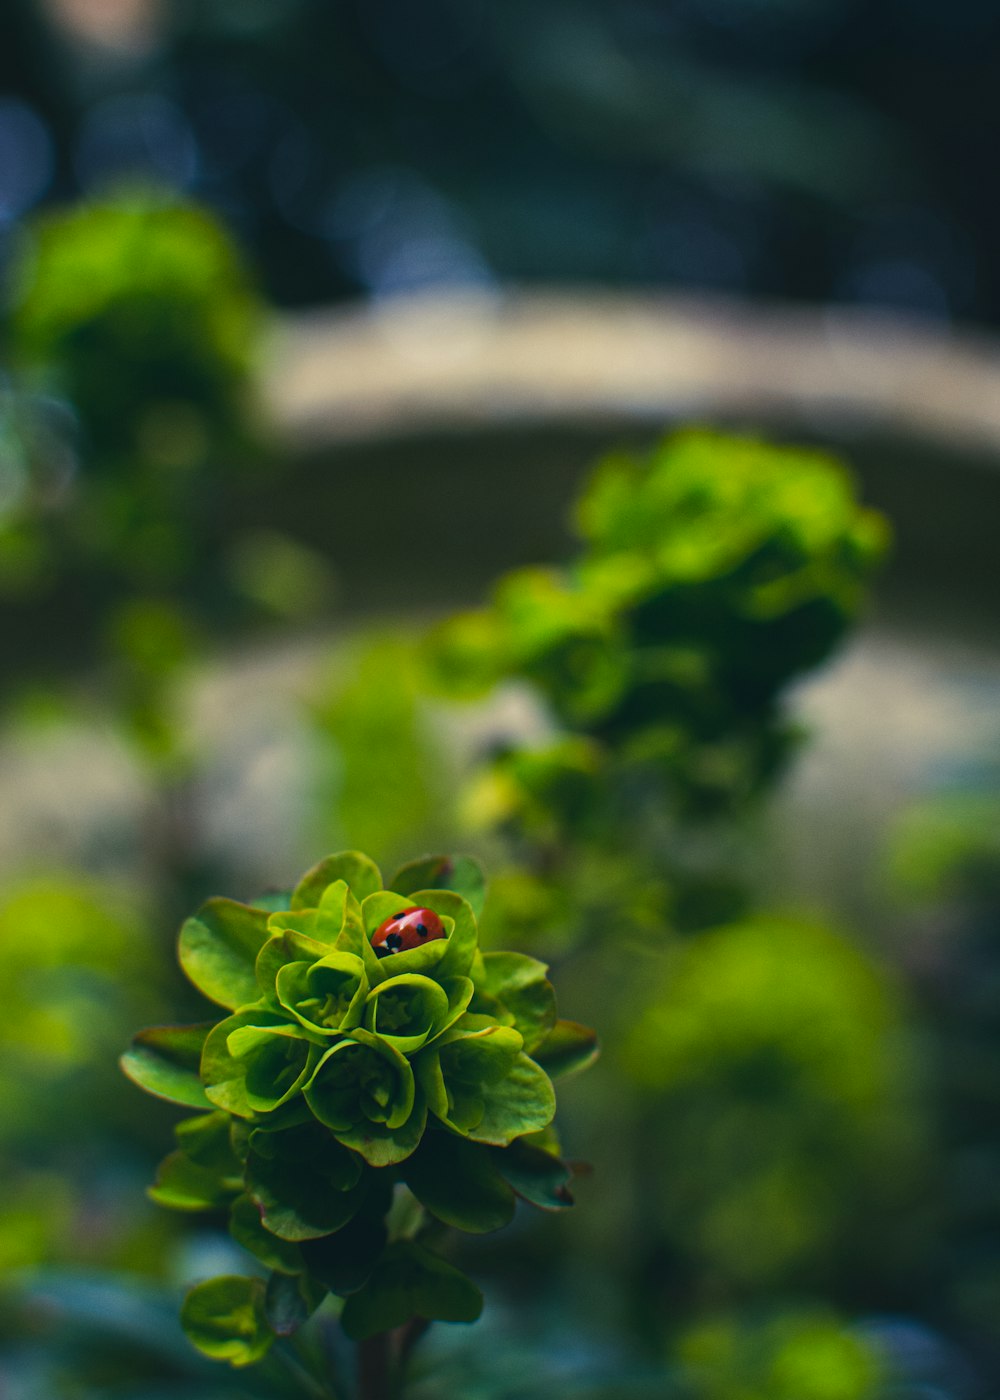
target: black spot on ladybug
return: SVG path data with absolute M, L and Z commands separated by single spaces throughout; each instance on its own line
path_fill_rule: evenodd
M 393 922 L 404 918 L 409 911 L 408 910 L 404 910 L 392 916 L 390 921 Z
M 422 922 L 416 926 L 416 932 L 420 938 L 426 938 L 428 934 L 428 929 Z

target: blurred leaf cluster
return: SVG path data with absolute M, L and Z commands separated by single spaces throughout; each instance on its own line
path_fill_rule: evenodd
M 858 507 L 845 469 L 824 454 L 696 431 L 675 436 L 641 459 L 619 453 L 600 464 L 577 506 L 576 523 L 584 548 L 568 568 L 520 570 L 499 582 L 490 609 L 454 618 L 433 639 L 433 665 L 447 693 L 474 696 L 505 679 L 522 678 L 538 690 L 559 726 L 580 738 L 558 742 L 548 753 L 500 757 L 493 809 L 533 825 L 535 800 L 558 808 L 563 826 L 618 823 L 626 810 L 641 810 L 644 791 L 688 819 L 731 811 L 766 786 L 779 770 L 793 737 L 782 711 L 783 691 L 793 679 L 822 662 L 853 621 L 886 542 L 886 524 L 876 513 Z M 600 806 L 580 800 L 580 788 L 601 786 Z
M 33 481 L 26 501 L 52 530 L 60 567 L 67 567 L 66 548 L 137 586 L 171 586 L 191 572 L 203 545 L 206 475 L 243 465 L 256 451 L 249 383 L 264 312 L 239 252 L 217 222 L 199 207 L 153 194 L 134 193 L 45 215 L 23 236 L 21 254 L 11 273 L 12 299 L 7 335 L 9 361 L 24 390 L 66 403 L 74 421 L 57 466 Z
M 0 386 L 0 595 L 20 638 L 8 685 L 63 685 L 74 669 L 98 668 L 126 735 L 151 767 L 174 782 L 190 759 L 175 709 L 177 687 L 213 632 L 266 620 L 297 621 L 323 611 L 333 594 L 327 559 L 278 530 L 233 526 L 231 503 L 274 470 L 271 449 L 255 400 L 254 383 L 269 318 L 247 263 L 232 237 L 204 207 L 153 188 L 126 187 L 117 193 L 46 214 L 22 228 L 9 272 L 9 306 L 4 337 L 9 376 Z M 44 645 L 51 628 L 60 635 L 62 647 Z
M 0 1093 L 5 1108 L 0 1125 L 0 1186 L 6 1206 L 0 1216 L 0 1270 L 46 1263 L 115 1262 L 126 1259 L 139 1270 L 151 1267 L 167 1233 L 123 1199 L 122 1188 L 141 1165 L 149 1116 L 136 1113 L 112 1068 L 115 1052 L 136 1017 L 150 1018 L 166 988 L 157 952 L 139 907 L 121 891 L 76 877 L 51 874 L 9 886 L 0 905 L 0 961 L 4 975 L 4 1016 L 0 1031 Z

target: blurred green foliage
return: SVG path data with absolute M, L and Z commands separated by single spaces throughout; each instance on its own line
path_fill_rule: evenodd
M 708 1320 L 687 1333 L 679 1345 L 679 1358 L 685 1370 L 692 1400 L 868 1400 L 880 1393 L 881 1366 L 878 1355 L 864 1340 L 848 1331 L 830 1314 L 793 1309 L 772 1319 L 756 1323 L 733 1319 Z
M 109 477 L 142 473 L 159 506 L 172 485 L 206 464 L 220 465 L 248 451 L 249 378 L 264 313 L 240 254 L 219 223 L 204 210 L 153 194 L 135 193 L 42 216 L 31 231 L 15 271 L 10 337 L 13 362 L 75 407 L 80 423 L 86 472 Z M 169 569 L 175 545 L 161 540 L 156 519 L 146 519 L 136 539 L 135 506 L 122 490 L 104 493 L 89 523 L 92 529 L 115 528 L 130 534 L 136 563 L 152 570 L 160 562 Z
M 0 904 L 0 958 L 4 971 L 5 1006 L 0 1028 L 0 1081 L 5 1113 L 0 1121 L 0 1142 L 12 1142 L 33 1131 L 59 1132 L 51 1117 L 51 1095 L 63 1100 L 64 1112 L 89 1114 L 89 1101 L 99 1086 L 114 1082 L 108 1074 L 108 1057 L 118 1042 L 123 1028 L 154 1012 L 162 975 L 154 946 L 133 903 L 105 887 L 54 874 L 8 887 Z M 73 1086 L 84 1080 L 79 1098 Z
M 114 1053 L 136 1018 L 154 1017 L 166 989 L 165 971 L 141 910 L 122 890 L 55 872 L 10 885 L 0 903 L 0 966 L 3 970 L 4 1013 L 0 1027 L 0 1189 L 6 1206 L 0 1214 L 0 1270 L 21 1269 L 42 1264 L 127 1263 L 138 1270 L 156 1270 L 168 1230 L 122 1197 L 122 1185 L 133 1180 L 149 1118 L 135 1110 L 114 1072 Z
M 908 900 L 937 901 L 958 895 L 964 903 L 995 900 L 1000 892 L 1000 792 L 966 790 L 933 796 L 908 808 L 893 831 L 887 870 L 891 881 Z
M 347 844 L 365 850 L 378 850 L 386 860 L 401 859 L 414 843 L 435 849 L 447 842 L 454 821 L 449 819 L 449 797 L 443 746 L 437 745 L 422 692 L 418 649 L 412 639 L 389 633 L 370 633 L 360 642 L 341 646 L 327 676 L 317 679 L 310 711 L 316 741 L 313 794 L 318 832 L 332 846 Z
M 672 948 L 624 1044 L 621 1058 L 632 1082 L 656 1095 L 656 1131 L 647 1136 L 643 1172 L 657 1183 L 648 1208 L 659 1219 L 668 1249 L 681 1257 L 689 1288 L 740 1297 L 820 1271 L 848 1244 L 857 1258 L 866 1252 L 858 1240 L 859 1203 L 888 1210 L 904 1193 L 921 1151 L 911 1081 L 913 1058 L 903 1038 L 903 1008 L 890 980 L 858 949 L 826 929 L 803 921 L 759 916 Z
M 629 808 L 641 810 L 644 790 L 688 818 L 731 812 L 774 780 L 794 736 L 782 710 L 783 691 L 793 679 L 823 662 L 855 618 L 887 541 L 887 525 L 877 513 L 859 508 L 846 470 L 825 454 L 703 432 L 687 432 L 669 439 L 642 458 L 616 454 L 598 466 L 575 511 L 583 549 L 566 569 L 522 569 L 499 582 L 490 608 L 446 623 L 431 642 L 431 661 L 441 688 L 451 695 L 480 695 L 503 679 L 521 678 L 534 686 L 559 726 L 589 736 L 601 749 L 556 749 L 541 775 L 537 763 L 528 766 L 523 787 L 550 782 L 556 797 L 575 768 L 612 765 L 600 785 L 608 826 L 617 826 Z M 573 801 L 570 805 L 586 824 L 589 808 Z
M 200 206 L 152 189 L 124 189 L 120 193 L 46 214 L 22 231 L 12 263 L 5 351 L 12 378 L 0 388 L 0 590 L 22 638 L 8 685 L 64 682 L 63 650 L 80 666 L 99 669 L 126 736 L 165 784 L 183 781 L 190 756 L 175 713 L 176 692 L 208 633 L 242 624 L 315 618 L 334 595 L 327 559 L 275 530 L 236 530 L 226 515 L 227 505 L 270 465 L 270 452 L 255 400 L 255 378 L 268 319 L 243 254 L 217 219 Z M 72 618 L 61 646 L 38 646 L 38 636 Z

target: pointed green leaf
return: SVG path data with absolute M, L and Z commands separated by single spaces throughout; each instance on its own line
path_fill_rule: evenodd
M 558 1020 L 544 1040 L 532 1052 L 532 1057 L 546 1072 L 550 1078 L 565 1076 L 585 1068 L 595 1060 L 599 1052 L 596 1033 L 589 1028 L 567 1020 Z
M 401 1241 L 387 1247 L 366 1284 L 346 1300 L 341 1317 L 342 1328 L 352 1340 L 361 1340 L 398 1327 L 417 1316 L 433 1320 L 453 1322 L 473 1322 L 480 1316 L 483 1304 L 482 1293 L 462 1272 L 411 1241 Z
M 184 971 L 197 988 L 211 1000 L 231 1010 L 255 1001 L 259 995 L 255 973 L 256 958 L 268 935 L 267 912 L 223 898 L 214 898 L 207 901 L 196 915 L 185 921 L 179 936 L 179 958 Z
M 361 852 L 347 851 L 326 857 L 308 871 L 299 882 L 292 894 L 291 906 L 294 910 L 317 907 L 326 888 L 336 881 L 344 879 L 355 897 L 360 900 L 382 888 L 381 874 L 374 862 Z
M 248 1365 L 262 1358 L 274 1341 L 274 1334 L 268 1324 L 265 1309 L 265 1287 L 261 1280 L 235 1276 L 221 1276 L 198 1284 L 186 1295 L 181 1311 L 181 1320 L 185 1333 L 196 1348 L 213 1359 L 224 1360 L 236 1367 Z
M 427 1131 L 416 1151 L 402 1166 L 403 1178 L 419 1201 L 443 1223 L 468 1232 L 483 1233 L 498 1229 L 510 1222 L 515 1210 L 514 1191 L 501 1174 L 488 1148 L 442 1131 Z
M 140 1032 L 134 1038 L 131 1047 L 121 1058 L 119 1063 L 124 1073 L 136 1084 L 150 1093 L 171 1102 L 193 1108 L 211 1108 L 198 1073 L 203 1044 L 213 1023 L 201 1023 L 196 1025 L 179 1027 L 153 1027 Z
M 472 857 L 431 856 L 407 863 L 399 869 L 389 882 L 389 889 L 407 896 L 415 891 L 432 889 L 453 891 L 466 899 L 478 920 L 481 915 L 485 897 L 485 879 L 481 868 Z

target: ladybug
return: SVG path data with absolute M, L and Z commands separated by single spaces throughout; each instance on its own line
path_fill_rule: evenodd
M 423 907 L 414 907 L 405 909 L 387 919 L 376 929 L 371 938 L 371 943 L 377 956 L 381 958 L 397 952 L 406 951 L 419 946 L 423 943 L 446 937 L 441 919 L 433 910 Z

